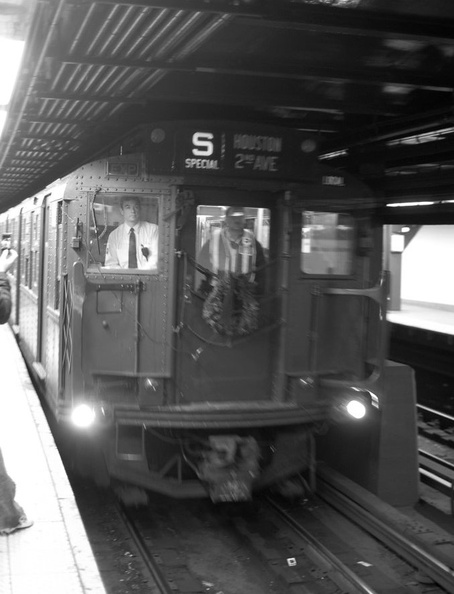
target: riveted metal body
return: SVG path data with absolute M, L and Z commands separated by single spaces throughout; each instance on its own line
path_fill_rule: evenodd
M 383 312 L 386 301 L 386 285 L 381 274 L 381 230 L 373 218 L 374 201 L 367 189 L 355 180 L 321 166 L 315 155 L 303 151 L 305 137 L 274 128 L 203 122 L 164 122 L 139 128 L 131 137 L 142 152 L 127 152 L 128 138 L 109 148 L 108 156 L 87 164 L 27 200 L 14 214 L 20 229 L 20 273 L 17 277 L 19 337 L 26 358 L 34 368 L 52 412 L 64 424 L 80 403 L 94 408 L 96 421 L 91 433 L 102 447 L 109 477 L 175 496 L 200 496 L 208 492 L 216 500 L 249 498 L 251 491 L 303 471 L 314 471 L 313 435 L 334 417 L 342 395 L 352 389 L 379 396 L 384 355 Z M 131 226 L 136 228 L 138 268 L 130 269 L 122 252 Z M 234 205 L 245 219 L 237 245 L 227 223 L 228 207 Z M 127 223 L 127 210 L 140 210 L 140 222 Z M 233 268 L 234 256 L 241 264 L 240 272 Z

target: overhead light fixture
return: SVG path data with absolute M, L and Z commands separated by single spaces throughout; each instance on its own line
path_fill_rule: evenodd
M 3 129 L 7 114 L 8 108 L 14 88 L 20 69 L 25 42 L 15 39 L 0 37 L 0 136 Z
M 436 203 L 433 201 L 423 201 L 419 202 L 410 202 L 390 203 L 386 204 L 386 207 L 405 207 L 424 206 L 433 205 Z
M 340 149 L 342 150 L 335 151 L 318 156 L 320 160 L 324 160 L 333 159 L 339 157 L 347 156 L 348 154 L 348 150 L 346 149 Z
M 445 128 L 435 130 L 428 132 L 406 136 L 406 137 L 399 138 L 386 142 L 386 146 L 407 145 L 413 145 L 436 141 L 443 140 L 454 132 L 454 127 L 450 126 Z
M 302 0 L 306 3 L 311 4 L 328 4 L 329 6 L 344 7 L 357 7 L 361 0 Z

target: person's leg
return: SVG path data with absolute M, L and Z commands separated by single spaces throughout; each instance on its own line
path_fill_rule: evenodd
M 2 454 L 0 449 L 0 534 L 8 534 L 18 529 L 28 527 L 33 524 L 27 519 L 23 509 L 14 500 L 16 489 L 15 484 L 8 474 L 4 462 Z

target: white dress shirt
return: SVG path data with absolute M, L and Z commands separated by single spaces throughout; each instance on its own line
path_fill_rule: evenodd
M 137 250 L 136 250 L 138 269 L 147 270 L 153 270 L 157 273 L 158 263 L 158 257 L 159 229 L 157 225 L 146 221 L 141 221 L 133 227 L 136 235 L 136 240 Z M 106 252 L 105 266 L 111 268 L 128 268 L 129 234 L 131 227 L 123 223 L 110 233 L 107 243 Z

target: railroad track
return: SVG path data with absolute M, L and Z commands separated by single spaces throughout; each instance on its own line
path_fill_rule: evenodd
M 376 594 L 406 587 L 414 594 L 427 591 L 427 582 L 431 582 L 430 593 L 454 592 L 454 539 L 444 542 L 443 553 L 437 550 L 435 535 L 432 543 L 420 539 L 421 526 L 407 518 L 400 517 L 398 513 L 352 483 L 323 468 L 319 477 L 318 495 L 308 500 L 291 502 L 271 497 L 261 498 L 253 505 L 214 506 L 197 502 L 174 502 L 142 511 L 122 509 L 121 514 L 147 567 L 152 592 L 177 594 L 181 592 L 235 594 L 242 592 L 265 594 L 302 594 L 318 592 Z
M 257 520 L 257 515 L 245 519 L 243 515 L 232 514 L 230 530 L 234 529 L 248 548 L 248 554 L 256 557 L 262 564 L 263 573 L 270 575 L 269 583 L 271 591 L 278 593 L 288 592 L 305 594 L 321 591 L 355 594 L 378 594 L 379 590 L 372 588 L 346 564 L 340 559 L 339 554 L 331 551 L 276 503 L 271 501 L 260 503 L 261 519 Z M 159 542 L 155 542 L 152 547 L 145 539 L 141 528 L 132 514 L 124 508 L 122 514 L 129 527 L 135 543 L 145 561 L 150 574 L 150 580 L 159 594 L 177 594 L 181 592 L 206 592 L 210 584 L 215 586 L 216 580 L 209 571 L 205 576 L 196 576 L 182 554 L 177 565 L 174 559 L 169 561 L 169 556 L 161 554 L 163 550 Z M 227 594 L 237 593 L 238 583 L 230 591 L 224 584 L 221 591 Z M 267 521 L 262 521 L 264 512 Z M 169 551 L 169 541 L 165 550 Z
M 419 472 L 421 481 L 449 498 L 449 504 L 452 516 L 454 516 L 454 417 L 441 411 L 422 405 L 417 405 L 418 412 L 419 456 Z
M 450 501 L 451 515 L 454 516 L 454 464 L 421 448 L 418 450 L 419 458 L 419 472 L 422 481 L 448 497 Z
M 144 567 L 142 571 L 147 575 L 150 588 L 155 594 L 176 594 L 172 583 L 172 579 L 165 575 L 162 569 L 162 561 L 157 554 L 153 552 L 140 530 L 130 510 L 122 503 L 118 502 L 118 513 L 130 535 L 133 542 L 136 548 L 139 553 Z
M 454 449 L 454 417 L 448 414 L 426 406 L 418 404 L 417 406 L 418 416 L 418 432 L 423 435 L 447 446 Z
M 413 593 L 424 592 L 420 577 L 434 581 L 429 587 L 431 594 L 454 591 L 453 569 L 454 547 L 449 539 L 436 536 L 428 544 L 426 528 L 395 516 L 395 511 L 346 479 L 321 467 L 317 480 L 317 496 L 306 502 L 273 501 L 259 499 L 254 505 L 222 507 L 203 502 L 180 502 L 167 499 L 153 500 L 149 508 L 133 509 L 120 508 L 117 516 L 107 511 L 105 495 L 86 494 L 87 504 L 92 513 L 86 525 L 99 523 L 104 531 L 102 535 L 94 534 L 94 550 L 100 543 L 101 549 L 96 556 L 101 559 L 108 594 L 117 594 L 119 579 L 126 584 L 121 594 L 152 594 L 188 592 L 208 594 L 237 594 L 242 591 L 251 594 L 273 594 L 317 592 L 354 593 L 382 593 L 386 582 L 388 592 L 407 584 Z M 421 453 L 425 466 L 437 462 Z M 94 498 L 100 498 L 100 508 L 95 511 Z M 422 544 L 418 537 L 422 530 L 426 541 Z M 112 552 L 108 550 L 108 542 L 113 544 Z M 446 551 L 444 556 L 439 554 L 440 548 Z
M 366 491 L 353 485 L 347 480 L 329 470 L 321 471 L 319 477 L 319 489 L 320 496 L 353 521 L 364 528 L 382 543 L 386 545 L 398 556 L 406 561 L 411 566 L 418 569 L 446 592 L 454 592 L 454 537 L 449 535 L 442 537 L 434 534 L 432 538 L 421 538 L 421 533 L 425 531 L 419 520 L 414 520 L 403 515 L 392 507 L 382 502 Z M 438 546 L 444 537 L 448 546 L 442 552 Z

